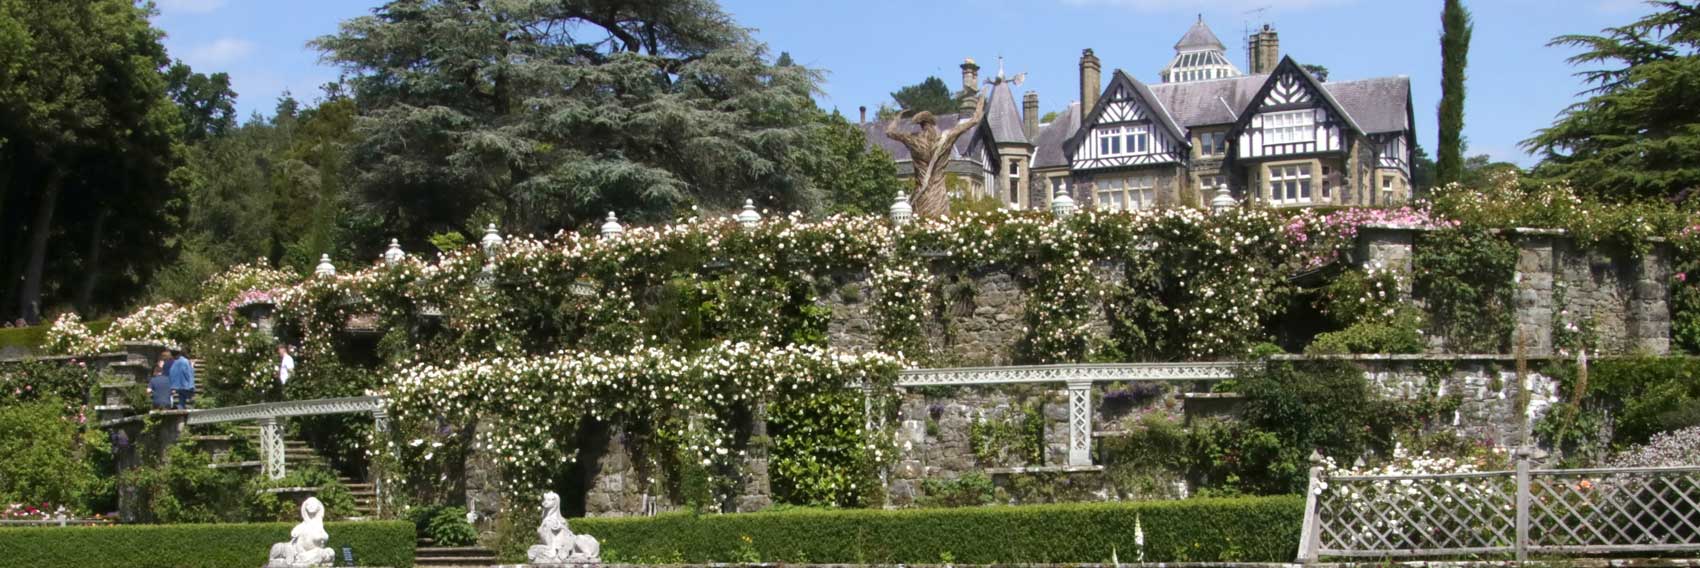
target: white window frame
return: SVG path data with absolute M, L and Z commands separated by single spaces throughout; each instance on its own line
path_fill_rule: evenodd
M 1149 125 L 1136 125 L 1123 127 L 1121 129 L 1124 140 L 1124 145 L 1123 149 L 1125 154 L 1133 155 L 1149 153 L 1150 140 Z M 1136 140 L 1138 144 L 1137 150 L 1135 144 Z
M 1096 195 L 1097 208 L 1108 211 L 1134 211 L 1156 207 L 1155 181 L 1154 176 L 1145 175 L 1111 178 L 1102 178 L 1097 182 Z
M 1315 142 L 1315 118 L 1313 109 L 1297 110 L 1266 113 L 1262 117 L 1264 144 L 1284 144 Z
M 1265 183 L 1271 203 L 1278 205 L 1305 205 L 1313 203 L 1312 185 L 1314 181 L 1310 163 L 1295 163 L 1291 164 L 1272 165 L 1267 168 L 1268 178 Z

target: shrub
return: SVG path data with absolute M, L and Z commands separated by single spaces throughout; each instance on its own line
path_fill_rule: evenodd
M 991 505 L 995 502 L 996 490 L 991 479 L 983 473 L 970 472 L 953 479 L 944 479 L 930 478 L 923 481 L 924 495 L 921 500 L 920 505 L 928 507 L 965 507 Z
M 679 513 L 647 518 L 600 518 L 571 520 L 572 530 L 596 536 L 603 544 L 604 561 L 647 563 L 679 562 L 698 563 L 752 560 L 753 555 L 765 562 L 851 563 L 933 563 L 947 556 L 962 564 L 1021 563 L 1100 563 L 1113 557 L 1133 558 L 1140 552 L 1133 531 L 1136 519 L 1143 525 L 1145 560 L 1161 562 L 1198 561 L 1287 562 L 1295 556 L 1303 499 L 1287 496 L 1260 498 L 1204 499 L 1155 502 L 981 507 L 952 509 L 796 511 L 706 516 Z
M 467 511 L 461 507 L 431 507 L 431 513 L 419 527 L 421 536 L 432 539 L 434 546 L 467 546 L 477 543 L 477 531 L 466 519 Z
M 267 489 L 309 487 L 318 489 L 313 495 L 325 505 L 325 519 L 344 519 L 354 515 L 356 511 L 354 500 L 349 490 L 334 473 L 321 467 L 305 466 L 287 470 L 285 476 L 276 480 L 259 477 L 250 482 L 244 490 L 247 494 L 251 520 L 260 522 L 271 521 L 285 522 L 299 519 L 299 506 L 293 499 L 261 491 Z
M 89 451 L 75 421 L 63 415 L 59 401 L 42 401 L 12 406 L 0 406 L 0 455 L 6 459 L 0 459 L 0 502 L 64 506 L 75 511 L 88 511 L 88 499 L 101 492 L 101 481 L 84 454 Z M 107 451 L 100 447 L 91 451 Z
M 120 474 L 120 484 L 134 489 L 145 522 L 180 523 L 242 522 L 247 520 L 248 511 L 242 476 L 232 469 L 210 469 L 210 458 L 203 452 L 193 451 L 180 445 L 170 448 L 168 464 L 151 464 L 126 470 Z
M 1396 319 L 1358 322 L 1342 330 L 1320 334 L 1304 349 L 1307 354 L 1397 353 L 1420 353 L 1427 347 L 1420 331 L 1420 317 L 1412 311 L 1402 311 L 1402 315 Z
M 1603 455 L 1602 450 L 1646 443 L 1657 433 L 1700 425 L 1700 358 L 1625 357 L 1593 360 L 1589 366 L 1586 384 L 1580 385 L 1576 366 L 1571 363 L 1556 364 L 1549 371 L 1561 384 L 1560 393 L 1580 393 L 1580 400 L 1568 400 L 1550 409 L 1537 426 L 1537 432 L 1568 451 L 1583 455 Z M 1611 439 L 1591 439 L 1594 433 L 1608 431 Z M 1601 427 L 1608 416 L 1611 424 L 1610 430 Z
M 10 565 L 38 568 L 227 568 L 235 566 L 257 566 L 264 563 L 272 544 L 288 540 L 293 523 L 261 523 L 253 524 L 180 525 L 130 525 L 99 527 L 35 528 L 0 528 L 0 558 L 5 558 Z M 405 522 L 373 522 L 327 523 L 328 546 L 337 550 L 338 564 L 342 562 L 342 548 L 351 548 L 357 565 L 405 568 L 414 565 L 414 544 L 413 526 Z

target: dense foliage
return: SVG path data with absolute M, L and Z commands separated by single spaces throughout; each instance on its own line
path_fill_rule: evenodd
M 293 523 L 254 523 L 248 524 L 82 527 L 46 529 L 34 528 L 0 528 L 0 555 L 17 565 L 58 568 L 222 568 L 262 565 L 271 545 L 289 540 Z M 408 567 L 414 564 L 414 529 L 410 523 L 396 521 L 328 522 L 325 528 L 330 537 L 327 546 L 338 551 L 339 564 L 343 547 L 351 548 L 357 565 Z
M 1445 185 L 1461 180 L 1464 156 L 1464 126 L 1466 91 L 1466 71 L 1473 26 L 1470 13 L 1463 5 L 1462 0 L 1446 0 L 1442 11 L 1441 60 L 1441 99 L 1438 106 L 1438 143 L 1435 167 L 1435 185 Z
M 891 93 L 891 97 L 901 111 L 920 112 L 924 111 L 937 115 L 957 112 L 959 103 L 944 81 L 935 76 L 929 76 L 919 83 L 903 87 Z
M 1556 364 L 1551 372 L 1560 381 L 1564 392 L 1572 394 L 1551 409 L 1536 427 L 1538 433 L 1577 460 L 1603 460 L 1611 453 L 1636 444 L 1645 444 L 1656 434 L 1700 425 L 1700 360 L 1689 358 L 1630 357 L 1592 360 L 1584 373 L 1573 363 Z
M 1700 103 L 1691 94 L 1700 77 L 1700 4 L 1680 0 L 1649 1 L 1654 12 L 1626 25 L 1605 28 L 1599 35 L 1562 35 L 1549 45 L 1578 48 L 1583 51 L 1567 59 L 1571 64 L 1599 66 L 1578 73 L 1591 86 L 1581 94 L 1589 98 L 1568 107 L 1550 127 L 1542 129 L 1522 144 L 1543 157 L 1534 174 L 1569 181 L 1586 194 L 1609 200 L 1624 201 L 1689 198 L 1700 185 Z
M 767 562 L 803 563 L 934 564 L 1108 563 L 1111 559 L 1169 562 L 1285 562 L 1295 555 L 1303 499 L 1294 497 L 1203 499 L 1161 502 L 906 510 L 797 511 L 696 517 L 677 513 L 649 518 L 601 518 L 572 520 L 572 530 L 597 535 L 606 561 L 650 563 Z M 522 556 L 524 550 L 503 550 L 504 557 Z M 1140 525 L 1143 547 L 1136 540 L 1135 524 Z
M 169 254 L 170 220 L 178 211 L 176 177 L 182 164 L 182 126 L 179 109 L 168 95 L 165 71 L 170 62 L 161 43 L 162 33 L 149 25 L 151 4 L 120 0 L 79 2 L 0 1 L 0 101 L 0 201 L 0 233 L 8 246 L 0 249 L 5 285 L 0 316 L 36 322 L 48 307 L 71 303 L 84 310 L 120 308 L 146 284 L 147 275 Z

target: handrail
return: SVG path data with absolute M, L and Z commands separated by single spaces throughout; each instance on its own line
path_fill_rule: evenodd
M 374 412 L 382 410 L 388 404 L 385 398 L 377 396 L 352 397 L 291 401 L 255 404 L 221 408 L 190 410 L 187 424 L 196 425 L 226 422 L 315 415 Z
M 1261 362 L 1215 361 L 1217 362 L 1162 363 L 1061 364 L 1045 365 L 916 369 L 901 371 L 897 383 L 898 387 L 1074 382 L 1153 381 L 1187 381 L 1232 379 L 1239 370 L 1260 366 Z

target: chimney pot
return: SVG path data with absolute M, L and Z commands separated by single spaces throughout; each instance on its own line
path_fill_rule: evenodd
M 866 114 L 867 108 L 864 104 L 863 106 L 859 106 L 859 124 L 866 123 Z

